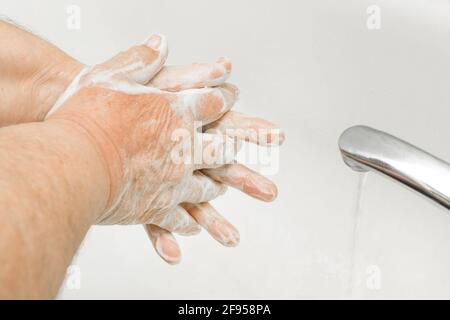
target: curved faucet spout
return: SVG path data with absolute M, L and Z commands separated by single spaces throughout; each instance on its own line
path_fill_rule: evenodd
M 421 193 L 446 208 L 450 210 L 450 164 L 409 143 L 384 132 L 365 126 L 356 126 L 348 129 L 342 134 L 339 140 L 339 146 L 345 163 L 354 170 L 361 172 L 372 170 L 379 172 L 392 178 Z

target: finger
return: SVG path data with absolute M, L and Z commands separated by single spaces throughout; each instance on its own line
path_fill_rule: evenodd
M 232 137 L 236 137 L 237 139 L 263 145 L 281 145 L 285 139 L 284 131 L 274 124 L 266 120 L 259 118 L 249 116 L 236 112 L 230 111 L 218 120 L 205 126 L 204 130 L 207 132 L 212 129 L 217 130 Z
M 223 245 L 229 247 L 234 247 L 238 245 L 240 240 L 240 236 L 238 230 L 226 220 L 208 203 L 203 203 L 199 204 L 184 204 L 183 206 L 206 231 L 216 240 Z
M 232 66 L 231 62 L 225 58 L 221 58 L 213 63 L 194 64 L 186 66 L 169 66 L 165 67 L 150 81 L 150 85 L 166 91 L 178 91 L 188 89 L 210 87 L 218 86 L 224 84 L 231 72 Z
M 174 236 L 170 232 L 159 227 L 155 225 L 144 225 L 146 231 L 157 253 L 163 260 L 172 265 L 178 264 L 181 260 L 181 251 L 178 243 Z
M 162 68 L 167 58 L 168 52 L 168 47 L 166 38 L 161 35 L 153 34 L 143 44 L 132 47 L 126 51 L 121 53 L 104 63 L 95 67 L 93 71 L 97 76 L 104 76 L 113 77 L 117 75 L 124 76 L 130 80 L 143 85 L 147 84 Z
M 217 181 L 237 189 L 253 197 L 263 201 L 270 202 L 276 199 L 278 193 L 276 185 L 271 181 L 258 173 L 240 164 L 233 164 L 229 165 L 226 165 L 219 168 L 202 170 L 207 176 Z
M 205 168 L 216 168 L 234 162 L 239 150 L 240 145 L 234 139 L 227 136 L 209 133 L 199 133 L 197 137 L 198 145 L 195 146 L 194 153 L 194 168 L 197 170 Z
M 185 187 L 183 193 L 181 202 L 200 203 L 210 201 L 222 195 L 227 191 L 227 187 L 221 183 L 214 180 L 206 176 L 200 172 L 195 172 L 189 182 Z
M 177 97 L 177 101 L 182 109 L 189 111 L 192 116 L 193 120 L 201 122 L 201 126 L 205 125 L 217 120 L 230 110 L 238 98 L 239 90 L 234 86 L 230 84 L 226 84 L 216 88 L 192 89 L 179 92 L 174 94 Z
M 185 236 L 189 236 L 197 234 L 202 231 L 198 224 L 186 210 L 182 206 L 178 206 L 170 212 L 163 215 L 158 216 L 152 219 L 151 224 L 156 225 L 168 231 L 179 234 Z

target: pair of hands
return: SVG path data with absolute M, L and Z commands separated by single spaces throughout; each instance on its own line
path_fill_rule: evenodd
M 144 224 L 157 253 L 168 263 L 178 263 L 182 254 L 172 233 L 190 235 L 198 233 L 201 225 L 218 241 L 227 246 L 236 246 L 239 241 L 239 232 L 207 202 L 224 193 L 227 185 L 237 188 L 254 197 L 266 201 L 274 200 L 277 192 L 273 183 L 242 165 L 234 163 L 235 149 L 234 139 L 263 144 L 283 142 L 283 133 L 273 130 L 263 138 L 254 132 L 277 128 L 269 122 L 230 111 L 238 96 L 238 88 L 224 83 L 231 72 L 231 64 L 223 58 L 212 64 L 197 64 L 180 67 L 163 67 L 167 56 L 167 44 L 163 36 L 153 35 L 144 44 L 136 46 L 104 63 L 90 68 L 83 68 L 80 64 L 76 69 L 81 70 L 50 111 L 44 112 L 48 120 L 70 126 L 80 137 L 95 146 L 99 154 L 99 158 L 108 170 L 110 186 L 108 205 L 103 214 L 93 217 L 92 222 L 98 224 Z M 200 158 L 194 156 L 199 145 L 202 151 Z

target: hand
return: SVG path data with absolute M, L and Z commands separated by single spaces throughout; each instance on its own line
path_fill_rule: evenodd
M 284 133 L 274 124 L 266 120 L 247 116 L 229 110 L 222 118 L 203 128 L 204 131 L 213 129 L 224 135 L 228 134 L 239 140 L 264 145 L 281 145 L 284 140 Z M 179 67 L 165 67 L 150 83 L 164 90 L 173 91 L 198 87 L 221 85 L 226 81 L 231 70 L 231 64 L 227 63 L 225 69 L 213 65 L 201 64 Z M 232 164 L 214 169 L 202 170 L 203 173 L 217 181 L 238 189 L 257 199 L 268 202 L 274 200 L 277 195 L 276 185 L 268 179 L 240 164 Z M 219 242 L 226 246 L 237 246 L 240 237 L 238 230 L 223 217 L 209 203 L 193 204 L 186 203 L 177 207 L 175 211 L 171 213 L 172 219 L 182 216 L 191 216 Z M 178 243 L 171 232 L 154 225 L 145 225 L 146 229 L 158 254 L 168 263 L 175 264 L 181 260 L 181 251 Z M 190 235 L 201 231 L 196 225 L 187 222 L 177 230 L 171 230 L 176 233 L 184 235 Z M 268 132 L 261 141 L 260 132 Z M 225 61 L 221 59 L 217 63 Z
M 196 120 L 206 125 L 218 119 L 231 108 L 237 97 L 237 89 L 229 84 L 217 88 L 195 89 L 172 93 L 144 86 L 162 67 L 164 52 L 167 46 L 163 38 L 153 36 L 145 45 L 137 46 L 105 63 L 85 71 L 79 79 L 73 94 L 67 93 L 61 100 L 62 107 L 49 119 L 53 121 L 64 121 L 90 139 L 99 151 L 110 173 L 111 190 L 108 210 L 101 216 L 96 218 L 97 224 L 154 224 L 164 228 L 175 230 L 182 219 L 168 220 L 166 216 L 182 203 L 202 203 L 213 199 L 225 191 L 224 185 L 206 177 L 196 170 L 217 167 L 233 161 L 234 155 L 233 144 L 222 136 L 197 132 L 198 126 Z M 185 151 L 200 143 L 204 144 L 204 149 L 213 151 L 197 161 L 192 161 L 190 153 Z M 182 161 L 175 161 L 173 151 L 181 147 L 173 135 L 180 131 L 192 133 L 181 145 Z M 146 67 L 141 68 L 143 60 Z
M 276 145 L 282 144 L 284 140 L 284 133 L 273 124 L 265 120 L 230 111 L 220 119 L 205 128 L 213 128 L 225 134 L 230 134 L 240 140 L 263 145 L 271 144 Z M 273 201 L 277 195 L 277 187 L 273 182 L 241 164 L 229 164 L 218 168 L 201 170 L 205 175 L 217 181 L 237 189 L 257 199 L 268 202 Z M 201 203 L 199 204 L 182 204 L 183 212 L 187 212 L 191 216 L 215 239 L 220 243 L 229 247 L 237 246 L 240 238 L 238 230 L 231 224 L 209 203 Z M 173 234 L 169 231 L 153 225 L 145 225 L 146 229 L 157 252 L 168 264 L 177 264 L 181 259 L 181 249 Z M 252 134 L 256 132 L 269 132 L 264 140 L 259 139 L 260 135 Z
M 178 206 L 158 222 L 164 229 L 155 225 L 146 225 L 146 228 L 157 251 L 168 263 L 177 263 L 181 257 L 178 245 L 170 231 L 185 235 L 197 234 L 200 230 L 196 220 L 218 241 L 227 246 L 236 246 L 239 241 L 239 232 L 229 223 L 208 203 L 194 204 L 185 203 Z M 146 85 L 152 85 L 170 91 L 218 85 L 223 85 L 230 74 L 231 64 L 223 58 L 212 64 L 194 64 L 189 66 L 175 67 L 165 67 Z M 276 196 L 276 186 L 270 181 L 242 165 L 236 164 L 204 172 L 216 180 L 237 188 L 256 198 L 266 201 L 272 201 Z M 128 64 L 139 65 L 154 72 L 159 69 L 166 57 L 166 52 L 155 53 L 135 47 L 117 56 L 101 66 L 94 68 L 94 73 L 116 66 L 115 74 L 120 74 L 126 78 L 144 83 L 150 78 L 149 72 L 143 72 L 144 78 L 136 78 L 137 69 L 130 68 Z M 223 135 L 228 129 L 233 129 L 239 134 L 238 139 L 258 143 L 258 135 L 245 136 L 248 132 L 253 133 L 263 130 L 276 129 L 275 125 L 267 121 L 232 112 L 228 112 L 223 118 L 203 129 L 216 130 Z M 267 137 L 267 142 L 283 139 L 282 132 L 278 135 L 271 131 Z M 74 87 L 61 98 L 60 103 L 69 96 Z M 131 61 L 128 57 L 134 57 Z M 141 64 L 140 61 L 148 61 Z

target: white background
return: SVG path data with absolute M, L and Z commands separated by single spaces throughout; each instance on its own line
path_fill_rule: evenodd
M 163 0 L 71 0 L 0 0 L 0 11 L 34 31 L 85 63 L 95 64 L 157 32 L 165 34 L 170 42 L 170 64 L 210 61 L 224 55 L 233 60 L 235 69 L 231 80 L 241 88 L 242 98 L 236 110 L 271 119 L 286 129 L 287 141 L 280 151 L 280 172 L 271 178 L 279 185 L 280 197 L 272 204 L 261 203 L 232 190 L 213 204 L 241 230 L 241 245 L 235 249 L 222 248 L 205 233 L 193 238 L 179 238 L 184 254 L 182 264 L 173 268 L 160 261 L 141 227 L 93 227 L 73 263 L 79 266 L 81 273 L 81 290 L 70 290 L 64 284 L 59 298 L 131 298 L 144 299 L 167 298 L 244 298 L 248 299 L 315 298 L 450 298 L 450 214 L 405 188 L 380 176 L 369 174 L 362 188 L 361 211 L 356 214 L 359 176 L 344 165 L 337 149 L 338 136 L 350 125 L 365 124 L 398 136 L 450 162 L 450 2 L 445 0 L 334 1 L 330 0 L 187 1 Z M 66 9 L 71 3 L 81 7 L 81 30 L 68 30 Z M 374 4 L 381 8 L 381 30 L 369 30 L 366 25 L 368 6 Z

